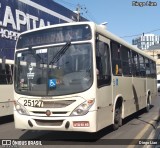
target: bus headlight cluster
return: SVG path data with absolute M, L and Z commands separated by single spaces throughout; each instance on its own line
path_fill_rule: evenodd
M 94 99 L 86 101 L 77 107 L 71 114 L 71 116 L 76 116 L 83 115 L 87 114 L 89 110 L 94 103 Z
M 16 110 L 19 114 L 25 115 L 29 115 L 29 114 L 25 108 L 19 103 L 18 102 L 14 102 Z

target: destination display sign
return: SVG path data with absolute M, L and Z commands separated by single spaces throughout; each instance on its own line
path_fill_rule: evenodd
M 50 28 L 38 31 L 36 31 L 26 34 L 21 35 L 19 38 L 16 49 L 26 48 L 36 46 L 44 45 L 48 44 L 61 43 L 67 42 L 76 41 L 90 40 L 91 38 L 91 31 L 90 26 L 86 25 L 75 25 L 71 26 L 67 26 L 54 28 Z

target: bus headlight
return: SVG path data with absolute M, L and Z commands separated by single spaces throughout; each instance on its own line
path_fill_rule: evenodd
M 71 114 L 71 116 L 76 116 L 83 115 L 87 114 L 89 110 L 94 103 L 94 99 L 86 101 L 77 107 Z
M 29 115 L 29 114 L 25 108 L 19 103 L 15 101 L 14 103 L 15 105 L 16 111 L 20 114 L 25 115 Z

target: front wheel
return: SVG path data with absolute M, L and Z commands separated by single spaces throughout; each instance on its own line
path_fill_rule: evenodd
M 121 109 L 122 108 L 118 107 L 115 109 L 115 113 L 114 120 L 113 129 L 116 130 L 121 126 L 122 126 L 122 120 L 121 113 Z

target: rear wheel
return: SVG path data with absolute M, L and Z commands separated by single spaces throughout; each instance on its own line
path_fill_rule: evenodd
M 149 95 L 147 100 L 146 111 L 147 112 L 149 112 L 151 104 L 150 103 L 150 95 Z

